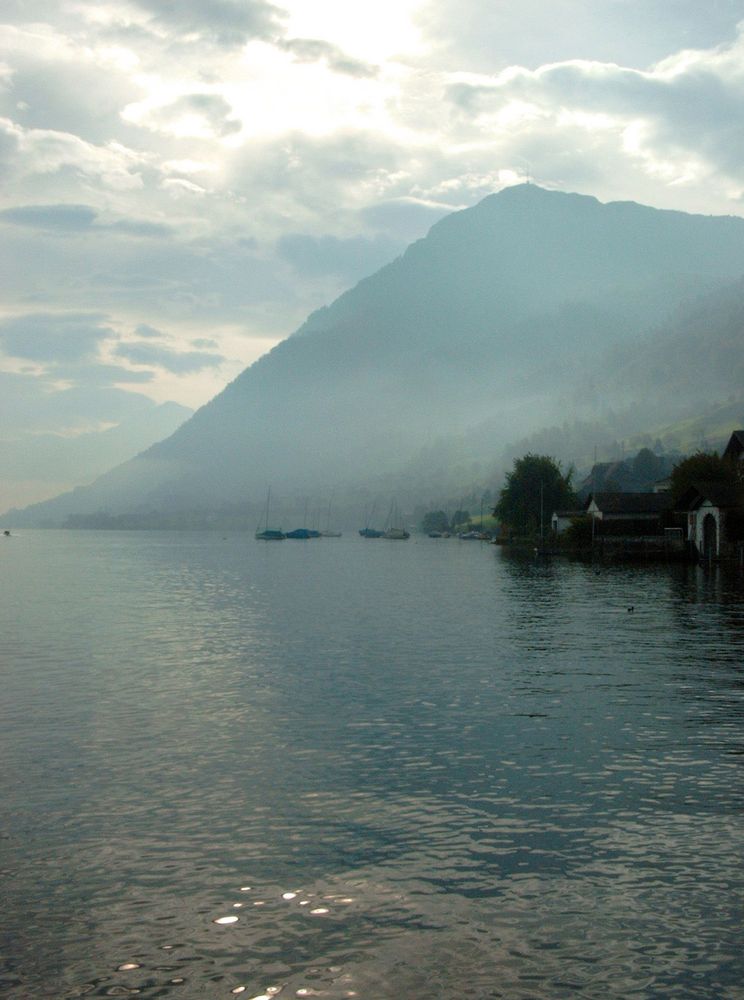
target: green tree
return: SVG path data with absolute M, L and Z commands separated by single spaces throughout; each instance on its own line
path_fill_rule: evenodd
M 716 453 L 709 453 L 699 451 L 679 462 L 671 471 L 671 493 L 675 502 L 685 493 L 688 488 L 696 484 L 709 483 L 714 483 L 730 487 L 736 487 L 740 485 L 739 475 L 735 465 L 725 460 Z
M 560 465 L 552 457 L 528 454 L 515 460 L 513 470 L 507 474 L 506 481 L 493 512 L 500 521 L 519 534 L 534 534 L 540 531 L 541 513 L 544 526 L 549 527 L 552 510 L 576 507 L 577 500 L 571 483 L 573 468 L 563 475 Z

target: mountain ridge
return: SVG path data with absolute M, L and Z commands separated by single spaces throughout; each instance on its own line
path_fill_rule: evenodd
M 551 191 L 532 185 L 518 185 L 487 197 L 477 205 L 443 218 L 400 256 L 309 316 L 297 331 L 249 367 L 169 437 L 75 494 L 49 502 L 30 516 L 51 518 L 98 509 L 139 510 L 255 499 L 270 482 L 283 489 L 355 488 L 361 483 L 396 474 L 433 434 L 462 433 L 486 419 L 501 427 L 501 445 L 536 429 L 562 404 L 575 381 L 577 361 L 590 370 L 613 345 L 624 345 L 668 321 L 677 309 L 744 276 L 744 220 L 734 217 L 698 216 L 623 202 L 602 203 L 592 196 Z

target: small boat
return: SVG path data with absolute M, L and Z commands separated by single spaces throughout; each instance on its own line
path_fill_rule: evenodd
M 304 524 L 302 528 L 295 529 L 286 533 L 285 537 L 288 539 L 295 539 L 304 540 L 321 537 L 320 530 L 310 529 L 306 527 L 307 519 L 307 500 L 305 500 L 304 515 Z
M 270 486 L 267 492 L 267 496 L 263 528 L 259 525 L 255 533 L 256 540 L 283 540 L 287 537 L 280 529 L 268 528 L 271 492 Z
M 313 529 L 299 528 L 285 534 L 286 539 L 308 539 L 320 537 L 320 532 Z
M 393 527 L 384 532 L 383 537 L 389 540 L 405 540 L 410 538 L 410 533 L 404 529 L 399 527 Z
M 370 538 L 374 539 L 383 537 L 385 531 L 371 528 L 370 523 L 373 516 L 376 504 L 376 500 L 372 506 L 371 510 L 368 517 L 365 508 L 365 528 L 359 530 L 359 535 L 364 538 Z
M 410 534 L 400 524 L 400 518 L 398 510 L 397 503 L 393 500 L 387 522 L 387 527 L 383 534 L 384 538 L 390 540 L 405 540 L 410 538 Z

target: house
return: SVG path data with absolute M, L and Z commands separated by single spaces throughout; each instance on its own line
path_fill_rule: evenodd
M 577 509 L 575 510 L 560 510 L 552 512 L 551 523 L 551 528 L 554 534 L 559 535 L 564 533 L 571 525 L 573 521 L 586 515 L 585 509 Z
M 683 556 L 685 547 L 682 530 L 673 524 L 673 501 L 670 493 L 638 493 L 605 492 L 589 495 L 586 506 L 586 512 L 591 519 L 592 531 L 592 545 L 600 548 L 604 554 L 624 558 L 653 558 L 675 556 Z
M 735 430 L 731 435 L 722 457 L 736 464 L 744 463 L 744 430 Z
M 672 508 L 672 499 L 669 493 L 664 492 L 654 493 L 601 492 L 589 494 L 584 511 L 597 522 L 602 534 L 662 534 L 667 514 Z
M 734 555 L 743 541 L 741 498 L 740 490 L 717 483 L 699 483 L 690 487 L 680 498 L 677 505 L 678 510 L 685 512 L 687 517 L 687 539 L 693 551 L 698 557 L 709 561 Z

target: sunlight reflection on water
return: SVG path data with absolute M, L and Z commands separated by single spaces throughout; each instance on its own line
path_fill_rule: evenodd
M 3 699 L 0 716 L 6 822 L 0 846 L 4 884 L 0 986 L 12 1000 L 55 992 L 60 996 L 305 996 L 387 998 L 600 996 L 735 997 L 744 977 L 740 948 L 744 678 L 744 608 L 741 580 L 688 568 L 606 569 L 511 559 L 489 546 L 421 539 L 396 547 L 347 538 L 298 546 L 261 546 L 248 537 L 201 534 L 28 532 L 3 553 L 0 598 Z

